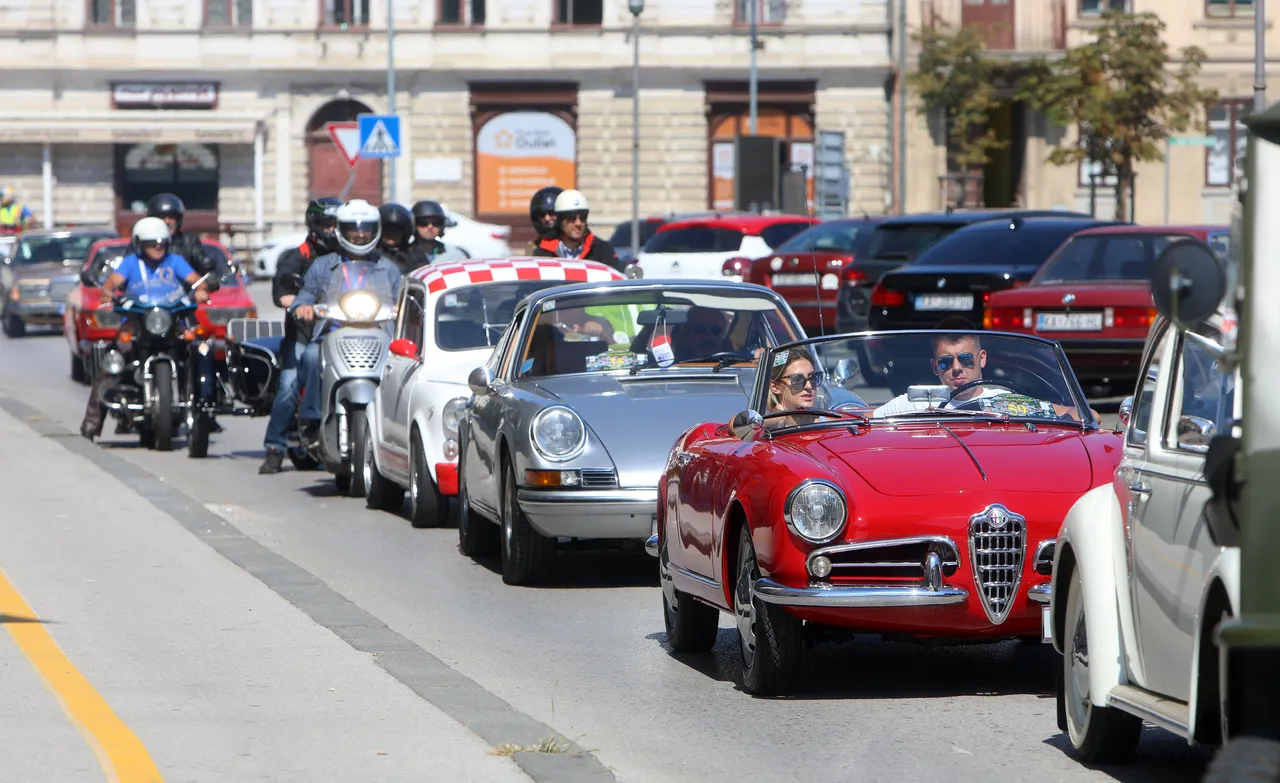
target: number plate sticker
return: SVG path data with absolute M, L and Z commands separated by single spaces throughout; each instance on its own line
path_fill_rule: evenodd
M 1101 331 L 1103 327 L 1103 317 L 1102 313 L 1077 312 L 1079 313 L 1037 313 L 1037 331 Z
M 1049 603 L 1042 605 L 1042 642 L 1047 643 L 1052 643 L 1053 639 L 1052 632 L 1052 621 Z
M 922 311 L 968 311 L 973 309 L 974 303 L 974 298 L 972 294 L 920 294 L 915 297 L 915 309 Z
M 817 275 L 812 273 L 783 273 L 781 274 L 773 274 L 772 279 L 773 285 L 778 286 L 815 286 L 817 283 Z

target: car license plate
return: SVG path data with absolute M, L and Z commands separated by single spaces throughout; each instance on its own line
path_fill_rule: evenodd
M 1079 313 L 1037 313 L 1037 331 L 1101 331 L 1103 327 L 1103 317 L 1102 313 L 1077 312 Z
M 944 310 L 961 311 L 968 311 L 973 309 L 974 303 L 974 298 L 972 294 L 922 294 L 915 297 L 915 309 L 923 311 L 940 311 Z
M 776 274 L 772 276 L 773 285 L 778 286 L 815 286 L 817 283 L 817 275 L 812 273 L 784 273 L 782 274 Z
M 1042 605 L 1042 642 L 1047 643 L 1052 643 L 1053 639 L 1052 634 L 1052 621 L 1049 603 Z

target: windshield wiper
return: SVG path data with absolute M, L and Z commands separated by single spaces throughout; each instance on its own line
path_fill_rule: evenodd
M 726 367 L 736 363 L 753 361 L 753 358 L 744 356 L 736 352 L 725 351 L 716 353 L 706 357 L 680 360 L 675 364 L 690 364 L 714 362 L 716 366 L 711 370 L 714 372 L 719 372 Z
M 918 417 L 935 416 L 965 417 L 980 416 L 1008 419 L 1007 415 L 991 411 L 979 410 L 967 411 L 952 409 L 939 408 L 887 414 L 878 418 Z

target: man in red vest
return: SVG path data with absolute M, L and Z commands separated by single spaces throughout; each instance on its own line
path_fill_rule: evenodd
M 584 194 L 577 190 L 565 190 L 556 197 L 554 206 L 556 221 L 555 235 L 540 241 L 532 254 L 536 257 L 574 258 L 601 262 L 623 272 L 624 266 L 611 244 L 590 231 L 587 224 L 589 206 Z

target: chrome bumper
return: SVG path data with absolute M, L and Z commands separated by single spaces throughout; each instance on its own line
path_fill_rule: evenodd
M 61 320 L 65 311 L 65 304 L 51 301 L 37 302 L 24 302 L 18 301 L 9 303 L 9 312 L 25 321 L 29 319 L 50 320 L 54 319 Z
M 1049 582 L 1044 584 L 1038 585 L 1029 588 L 1027 592 L 1029 600 L 1037 603 L 1046 604 L 1050 603 L 1052 592 L 1052 586 Z
M 580 538 L 634 539 L 643 541 L 653 534 L 653 523 L 657 510 L 657 489 L 560 490 L 521 488 L 517 490 L 517 503 L 532 526 L 545 536 Z
M 968 590 L 956 587 L 944 587 L 934 590 L 923 587 L 869 586 L 840 586 L 812 583 L 807 587 L 788 587 L 762 577 L 753 584 L 753 591 L 760 600 L 769 603 L 787 606 L 829 608 L 863 608 L 935 606 L 962 603 L 968 599 Z

